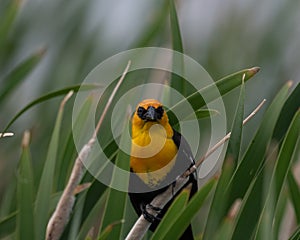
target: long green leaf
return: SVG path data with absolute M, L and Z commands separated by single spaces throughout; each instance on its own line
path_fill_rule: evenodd
M 144 33 L 140 34 L 140 39 L 137 40 L 137 42 L 132 44 L 132 48 L 136 48 L 145 47 L 151 44 L 151 41 L 161 34 L 159 34 L 164 28 L 164 23 L 166 22 L 168 14 L 169 6 L 169 0 L 164 0 L 164 1 L 161 6 L 158 6 L 157 9 L 154 14 L 156 15 L 150 20 L 150 26 L 145 27 Z
M 10 235 L 14 233 L 15 232 L 17 219 L 18 211 L 14 211 L 16 212 L 11 213 L 5 217 L 0 220 L 0 239 L 1 239 Z M 62 193 L 63 192 L 58 192 L 51 196 L 50 209 L 50 211 L 53 211 L 55 208 L 59 200 Z
M 279 155 L 276 162 L 275 174 L 274 178 L 275 184 L 275 197 L 276 201 L 277 201 L 281 192 L 283 187 L 283 183 L 284 183 L 287 177 L 290 167 L 292 163 L 294 153 L 297 151 L 296 147 L 298 142 L 300 138 L 300 110 L 298 110 L 293 119 L 288 130 L 279 153 Z
M 163 238 L 167 232 L 169 228 L 173 225 L 176 219 L 181 215 L 185 208 L 189 199 L 190 191 L 190 189 L 186 188 L 187 189 L 183 189 L 173 202 L 164 216 L 162 220 L 153 234 L 151 239 L 154 240 L 158 240 Z
M 90 136 L 87 131 L 85 122 L 86 122 L 88 118 L 93 117 L 89 112 L 92 106 L 93 102 L 93 95 L 90 95 L 83 104 L 77 117 L 74 122 L 69 134 L 64 145 L 63 143 L 64 149 L 61 154 L 58 158 L 56 166 L 57 180 L 56 185 L 56 189 L 61 190 L 65 187 L 67 179 L 71 170 L 73 166 L 73 162 L 72 160 L 76 158 L 77 154 L 76 148 L 74 142 L 73 136 L 73 132 L 80 133 L 81 135 L 76 136 L 77 139 L 81 138 L 84 143 L 88 141 L 87 137 Z
M 222 220 L 222 218 L 225 214 L 226 210 L 226 199 L 228 199 L 227 195 L 228 191 L 224 191 L 228 185 L 231 175 L 237 164 L 240 152 L 241 138 L 242 134 L 242 130 L 244 111 L 245 88 L 244 84 L 242 84 L 238 103 L 232 127 L 231 136 L 229 140 L 221 175 L 217 185 L 216 189 L 210 209 L 207 222 L 204 233 L 204 239 L 211 239 L 214 234 L 216 229 Z M 226 227 L 229 223 L 226 222 L 224 228 L 229 228 Z
M 231 238 L 234 227 L 234 225 L 239 208 L 240 200 L 237 200 L 233 205 L 229 211 L 226 217 L 221 224 L 219 228 L 218 226 L 215 230 L 217 229 L 217 231 L 212 239 L 219 240 L 230 240 Z
M 174 1 L 175 0 L 169 0 L 170 16 L 171 31 L 172 37 L 172 46 L 173 50 L 182 53 L 184 52 L 183 47 L 181 35 L 178 18 L 176 8 Z M 182 94 L 186 97 L 186 88 L 185 79 L 180 76 L 173 73 L 171 75 L 172 82 L 171 80 L 171 87 L 178 90 Z M 179 57 L 173 57 L 172 62 L 173 66 L 173 70 L 176 67 L 181 69 L 175 69 L 180 72 L 184 72 L 184 64 L 183 57 L 181 56 Z
M 105 191 L 96 203 L 91 210 L 89 214 L 85 219 L 76 238 L 76 240 L 78 240 L 85 239 L 85 238 L 88 234 L 91 228 L 95 227 L 95 225 L 101 216 L 101 209 L 104 208 L 105 203 L 107 198 L 107 191 Z
M 23 114 L 34 106 L 38 104 L 54 98 L 60 96 L 65 95 L 72 90 L 75 92 L 82 91 L 88 91 L 96 89 L 101 87 L 101 86 L 94 84 L 91 84 L 87 85 L 76 85 L 68 87 L 52 92 L 46 94 L 34 100 L 28 104 L 15 115 L 10 121 L 2 132 L 6 132 L 9 127 Z
M 244 199 L 240 216 L 239 217 L 233 235 L 233 239 L 237 239 L 244 238 L 249 239 L 253 233 L 263 207 L 264 201 L 262 201 L 264 197 L 262 184 L 269 185 L 269 180 L 264 179 L 264 175 L 261 169 L 264 163 L 267 146 L 271 139 L 275 125 L 282 107 L 286 99 L 290 85 L 288 82 L 280 91 L 272 102 L 265 114 L 261 124 L 252 142 L 246 152 L 244 157 L 238 167 L 230 183 L 229 190 L 229 198 L 227 203 L 229 207 L 233 203 L 235 199 L 240 198 Z M 248 187 L 252 184 L 253 189 Z
M 186 121 L 198 119 L 198 120 L 201 119 L 208 118 L 218 114 L 219 112 L 217 110 L 209 109 L 198 109 L 198 110 L 194 112 L 194 113 L 190 115 L 185 117 L 182 121 Z
M 228 203 L 228 207 L 231 206 L 235 199 L 243 197 L 249 186 L 254 176 L 256 175 L 264 161 L 264 157 L 274 129 L 276 122 L 282 107 L 286 99 L 287 94 L 289 89 L 291 85 L 288 83 L 280 91 L 272 102 L 264 115 L 262 122 L 253 139 L 243 158 L 236 171 L 231 181 L 232 188 L 230 191 L 230 199 Z
M 15 232 L 16 226 L 16 220 L 17 212 L 14 212 L 4 218 L 0 220 L 0 237 L 1 239 L 7 237 Z
M 42 58 L 45 52 L 44 48 L 34 53 L 22 62 L 5 77 L 2 81 L 2 85 L 0 89 L 0 104 L 4 102 L 3 101 L 8 94 L 24 80 L 25 80 L 26 76 L 35 68 Z
M 261 203 L 263 195 L 263 187 L 264 175 L 262 170 L 251 182 L 247 190 L 243 199 L 242 204 L 240 208 L 239 213 L 235 221 L 234 227 L 234 231 L 232 231 L 230 239 L 234 240 L 243 239 L 250 239 L 259 217 L 259 214 L 262 209 L 262 203 Z M 252 208 L 250 206 L 251 204 Z
M 278 156 L 273 174 L 270 185 L 275 190 L 270 189 L 268 193 L 267 200 L 260 218 L 258 229 L 256 235 L 263 239 L 265 235 L 266 236 L 272 236 L 272 232 L 269 232 L 272 228 L 273 221 L 272 220 L 274 216 L 279 197 L 281 193 L 283 186 L 292 163 L 293 155 L 295 151 L 298 139 L 300 138 L 300 111 L 299 111 L 294 117 L 289 129 L 284 140 Z
M 174 1 L 175 0 L 169 0 L 170 16 L 171 30 L 172 36 L 172 40 L 173 50 L 183 53 L 183 46 L 181 34 L 179 24 L 176 8 Z
M 50 207 L 50 197 L 52 192 L 55 166 L 57 158 L 57 153 L 59 144 L 60 130 L 61 123 L 63 115 L 64 105 L 62 104 L 58 112 L 56 121 L 51 138 L 44 166 L 37 193 L 35 211 L 35 219 L 37 228 L 36 229 L 36 239 L 44 239 L 45 235 L 46 228 L 49 217 L 50 211 L 49 213 Z
M 108 194 L 103 221 L 101 229 L 103 230 L 112 223 L 121 220 L 125 218 L 125 209 L 127 198 L 127 192 L 122 192 L 112 188 L 108 188 Z M 116 157 L 115 165 L 122 169 L 129 170 L 129 156 L 122 151 L 120 149 Z M 122 225 L 119 225 L 114 228 L 114 230 L 108 237 L 108 239 L 121 239 L 122 229 Z M 129 179 L 129 174 L 127 179 L 123 179 L 113 171 L 112 176 L 112 187 L 116 184 L 122 184 L 123 181 L 128 183 Z M 130 144 L 123 133 L 120 140 L 120 145 Z M 124 125 L 127 124 L 128 120 L 126 117 L 125 120 Z
M 0 217 L 0 219 L 4 217 L 4 218 L 8 215 L 10 215 L 11 211 L 17 207 L 13 205 L 16 201 L 16 187 L 17 183 L 16 179 L 11 179 L 9 186 L 8 185 L 1 200 Z
M 35 239 L 34 232 L 34 225 L 35 227 L 34 218 L 33 208 L 34 198 L 34 190 L 33 171 L 31 162 L 31 158 L 29 146 L 29 131 L 24 134 L 23 144 L 23 148 L 20 160 L 18 179 L 17 192 L 18 198 L 17 198 L 19 213 L 18 211 L 17 224 L 17 233 L 18 239 Z
M 279 235 L 281 230 L 281 224 L 284 224 L 284 217 L 286 212 L 288 201 L 289 203 L 289 197 L 287 189 L 284 189 L 283 194 L 281 194 L 277 204 L 276 212 L 275 213 L 273 226 L 274 234 L 274 239 L 279 239 Z
M 287 131 L 292 120 L 295 114 L 298 110 L 300 105 L 300 83 L 298 83 L 294 90 L 292 92 L 289 96 L 284 105 L 281 112 L 277 122 L 276 125 L 273 136 L 277 141 L 281 141 Z
M 195 92 L 190 95 L 185 99 L 180 101 L 168 110 L 170 111 L 182 113 L 183 116 L 189 114 L 188 110 L 184 108 L 184 102 L 187 100 L 193 106 L 194 110 L 199 109 L 203 107 L 209 102 L 213 101 L 221 96 L 225 95 L 232 90 L 242 84 L 242 78 L 245 73 L 245 82 L 252 78 L 259 70 L 258 66 L 253 68 L 245 69 L 240 71 L 229 75 L 202 89 L 197 92 Z M 218 94 L 215 90 L 216 86 L 219 89 Z M 205 101 L 201 96 L 206 96 Z M 175 120 L 172 121 L 176 124 L 178 122 Z M 199 95 L 200 92 L 200 97 Z
M 4 15 L 0 16 L 0 59 L 4 56 L 2 56 L 4 49 L 5 51 L 5 43 L 6 45 L 8 39 L 9 31 L 11 31 L 13 23 L 14 23 L 17 13 L 20 8 L 20 2 L 16 0 L 12 0 L 7 7 Z
M 298 225 L 299 223 L 300 225 L 300 204 L 299 206 L 300 198 L 300 191 L 299 186 L 296 181 L 294 177 L 292 172 L 290 171 L 288 174 L 288 185 L 291 198 L 295 212 L 296 217 Z
M 162 239 L 178 239 L 183 233 L 190 223 L 192 219 L 196 214 L 203 204 L 204 201 L 212 189 L 214 187 L 217 180 L 213 179 L 209 181 L 192 197 L 185 209 L 180 216 L 178 216 L 174 222 L 174 223 L 168 230 L 165 235 Z
M 224 161 L 222 169 L 222 172 L 218 182 L 216 188 L 211 205 L 209 210 L 208 217 L 204 232 L 203 239 L 212 239 L 212 237 L 216 234 L 216 230 L 220 224 L 221 224 L 223 215 L 225 215 L 226 211 L 225 205 L 228 198 L 227 192 L 224 191 L 227 187 L 233 172 L 234 168 L 233 160 L 230 158 L 228 158 L 224 160 Z
M 124 223 L 123 222 L 123 220 L 119 221 L 117 221 L 112 223 L 105 228 L 101 233 L 99 236 L 98 240 L 104 240 L 109 239 L 107 238 L 111 235 L 110 234 L 114 228 L 120 224 Z
M 70 222 L 70 229 L 68 233 L 68 239 L 70 240 L 74 240 L 78 234 L 80 229 L 81 220 L 82 212 L 84 206 L 84 202 L 86 197 L 86 191 L 82 193 L 77 197 L 76 203 L 73 209 L 74 215 L 73 213 L 72 218 Z

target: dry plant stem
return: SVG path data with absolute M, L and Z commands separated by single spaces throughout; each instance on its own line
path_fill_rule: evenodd
M 74 192 L 77 186 L 81 180 L 84 172 L 84 168 L 83 161 L 86 160 L 96 140 L 98 132 L 100 128 L 104 118 L 107 112 L 118 89 L 123 81 L 130 66 L 131 62 L 129 61 L 124 71 L 112 93 L 97 124 L 96 128 L 90 140 L 83 147 L 79 153 L 76 159 L 72 170 L 71 175 L 67 184 L 52 216 L 49 221 L 47 226 L 46 237 L 47 240 L 58 240 L 61 236 L 68 221 L 75 201 Z M 65 101 L 62 102 L 64 105 Z
M 230 131 L 227 135 L 218 142 L 210 149 L 206 152 L 206 154 L 197 161 L 194 167 L 193 167 L 187 171 L 185 176 L 187 176 L 196 170 L 202 163 L 202 162 L 206 159 L 222 145 L 230 138 L 231 134 L 231 132 Z M 247 116 L 243 121 L 243 125 L 245 125 L 262 107 L 266 101 L 266 99 L 263 99 L 263 101 Z
M 163 208 L 172 198 L 184 185 L 188 180 L 187 176 L 193 173 L 203 162 L 206 159 L 219 147 L 223 144 L 230 138 L 231 132 L 222 139 L 210 149 L 208 151 L 205 155 L 196 162 L 196 164 L 189 169 L 181 176 L 176 180 L 175 187 L 171 186 L 164 192 L 156 197 L 152 200 L 151 205 L 159 208 Z M 131 230 L 128 234 L 125 240 L 138 240 L 142 239 L 145 234 L 150 226 L 152 224 L 146 220 L 142 214 L 134 225 Z M 262 107 L 266 100 L 264 99 L 244 120 L 243 125 L 247 123 Z M 153 215 L 157 217 L 157 212 L 149 208 L 148 212 Z

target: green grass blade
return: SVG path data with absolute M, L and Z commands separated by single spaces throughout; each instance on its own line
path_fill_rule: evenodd
M 7 237 L 15 232 L 16 226 L 16 218 L 17 214 L 18 213 L 14 212 L 4 218 L 3 217 L 0 221 L 0 237 L 1 239 Z
M 283 188 L 284 183 L 287 177 L 290 167 L 292 163 L 293 156 L 296 150 L 297 143 L 300 137 L 300 110 L 293 119 L 282 145 L 278 156 L 273 174 L 270 185 L 273 189 L 269 189 L 266 203 L 262 212 L 261 215 L 256 236 L 263 239 L 265 235 L 266 236 L 271 236 L 273 232 L 270 232 L 272 228 L 273 221 L 271 220 L 274 218 L 275 212 L 279 198 Z
M 58 145 L 59 147 L 60 128 L 63 115 L 64 106 L 63 102 L 59 109 L 55 125 L 52 134 L 45 162 L 37 193 L 35 211 L 35 216 L 36 226 L 40 226 L 36 230 L 36 239 L 44 239 L 45 235 L 46 228 L 49 217 L 50 211 L 49 213 L 50 207 L 50 198 L 52 193 L 53 187 L 53 183 L 55 166 L 57 157 Z
M 16 211 L 12 213 L 11 213 L 5 217 L 0 220 L 0 239 L 1 239 L 10 235 L 14 233 L 16 229 L 17 216 L 18 212 Z M 63 192 L 59 192 L 51 196 L 51 199 L 50 208 L 52 212 L 55 208 L 59 200 L 62 193 Z
M 35 68 L 42 58 L 45 52 L 44 48 L 34 53 L 22 62 L 14 69 L 3 79 L 3 83 L 0 89 L 0 103 L 3 103 L 3 101 L 8 94 L 24 80 L 25 80 L 26 76 Z
M 231 74 L 217 81 L 213 84 L 206 87 L 188 96 L 186 100 L 180 101 L 168 110 L 175 112 L 180 112 L 184 115 L 188 115 L 190 113 L 183 107 L 185 101 L 188 100 L 195 110 L 199 109 L 203 107 L 208 103 L 216 99 L 221 96 L 223 96 L 235 88 L 241 85 L 243 76 L 245 73 L 245 82 L 252 78 L 259 70 L 258 66 L 253 68 L 241 70 L 241 71 Z M 199 93 L 204 96 L 206 96 L 205 100 L 201 97 L 199 97 Z M 220 93 L 215 92 L 215 87 L 217 87 Z M 176 121 L 173 122 L 176 123 Z
M 106 203 L 103 221 L 101 229 L 104 230 L 108 226 L 114 222 L 119 221 L 125 219 L 125 209 L 127 198 L 127 192 L 122 192 L 112 188 L 108 188 L 108 195 Z M 122 169 L 129 171 L 129 156 L 121 150 L 119 150 L 116 157 L 115 165 Z M 125 184 L 121 182 L 129 183 L 129 175 L 124 177 L 117 175 L 115 171 L 112 172 L 112 178 L 111 182 L 113 186 L 118 185 Z M 108 239 L 121 239 L 122 229 L 122 225 L 117 225 L 114 229 L 114 231 L 109 235 Z M 120 146 L 131 144 L 126 137 L 126 134 L 122 134 L 120 141 Z M 128 119 L 126 118 L 123 125 L 128 124 Z
M 229 201 L 227 206 L 229 207 L 233 204 L 234 200 L 238 198 L 242 198 L 246 192 L 251 182 L 256 175 L 263 163 L 267 147 L 271 139 L 276 122 L 283 105 L 286 99 L 287 94 L 290 87 L 290 82 L 282 88 L 274 99 L 265 113 L 262 122 L 246 152 L 233 177 L 230 184 L 231 185 L 230 196 Z
M 284 217 L 286 212 L 287 206 L 288 201 L 289 203 L 289 197 L 287 189 L 284 189 L 283 194 L 281 194 L 277 204 L 277 207 L 275 213 L 273 226 L 274 234 L 274 239 L 279 239 L 279 235 L 281 230 L 281 224 L 284 224 Z
M 241 139 L 242 135 L 242 130 L 244 111 L 245 87 L 242 83 L 240 94 L 232 127 L 231 134 L 229 141 L 221 175 L 217 185 L 216 189 L 210 209 L 207 222 L 204 233 L 204 239 L 211 239 L 222 220 L 222 218 L 225 214 L 226 210 L 226 199 L 228 198 L 227 194 L 228 192 L 224 191 L 227 187 L 232 174 L 237 164 L 240 152 Z M 227 223 L 223 223 L 226 225 L 223 227 L 227 229 Z
M 276 162 L 275 175 L 275 200 L 277 201 L 282 190 L 283 186 L 284 183 L 286 179 L 292 163 L 294 153 L 297 151 L 296 147 L 298 142 L 300 138 L 300 110 L 298 110 L 298 111 L 295 115 L 291 123 L 287 133 L 280 150 L 279 155 Z
M 175 0 L 169 0 L 170 18 L 171 29 L 172 39 L 172 46 L 173 50 L 182 53 L 184 52 L 183 47 L 180 29 L 178 19 L 176 8 L 174 1 Z M 176 89 L 182 94 L 186 97 L 186 88 L 185 79 L 178 75 L 173 73 L 171 73 L 171 87 Z M 173 68 L 177 68 L 176 70 L 180 72 L 184 72 L 184 65 L 183 63 L 184 61 L 182 56 L 178 57 L 173 57 L 172 61 L 173 67 Z
M 157 240 L 162 239 L 166 234 L 168 230 L 174 223 L 177 218 L 181 215 L 185 208 L 189 199 L 190 191 L 190 189 L 186 188 L 181 191 L 181 192 L 176 198 L 173 202 L 164 216 L 162 220 L 153 234 L 151 239 L 153 240 Z
M 69 240 L 73 240 L 76 239 L 77 234 L 78 235 L 81 223 L 82 210 L 83 210 L 85 198 L 86 198 L 86 191 L 80 194 L 79 195 L 76 200 L 76 203 L 73 209 L 74 215 L 73 213 L 72 218 L 70 224 L 70 229 L 68 233 L 68 238 Z
M 167 19 L 169 7 L 169 0 L 164 0 L 164 1 L 161 6 L 158 6 L 156 11 L 155 12 L 153 18 L 151 18 L 152 22 L 150 26 L 148 26 L 140 36 L 140 39 L 135 43 L 134 43 L 132 48 L 147 47 L 145 46 L 151 45 L 151 41 L 157 37 L 163 29 L 164 26 Z
M 263 187 L 264 175 L 262 170 L 251 182 L 246 192 L 237 218 L 235 222 L 234 230 L 231 238 L 232 240 L 245 239 L 251 239 L 251 236 L 259 218 L 259 214 L 262 209 L 261 202 L 263 195 Z
M 242 137 L 243 122 L 244 112 L 245 92 L 245 86 L 243 83 L 241 86 L 240 94 L 236 111 L 231 132 L 231 136 L 230 137 L 226 154 L 225 159 L 229 158 L 233 159 L 234 163 L 234 168 L 236 167 L 239 159 Z
M 6 189 L 4 192 L 3 196 L 1 200 L 0 215 L 0 219 L 4 217 L 4 218 L 8 215 L 10 215 L 11 211 L 15 210 L 16 206 L 14 206 L 14 204 L 16 201 L 16 188 L 17 182 L 16 184 L 16 179 L 11 179 L 9 186 L 8 185 Z
M 238 167 L 230 183 L 228 206 L 229 206 L 238 198 L 242 198 L 244 199 L 238 220 L 233 235 L 233 239 L 238 239 L 242 238 L 249 239 L 252 235 L 263 207 L 265 197 L 263 193 L 263 183 L 267 190 L 270 181 L 270 177 L 268 178 L 261 169 L 264 164 L 265 156 L 267 147 L 271 139 L 277 119 L 288 94 L 288 90 L 291 85 L 289 82 L 281 90 L 274 99 L 264 115 L 262 122 L 253 140 L 246 152 L 244 157 Z M 249 186 L 253 186 L 250 189 Z
M 288 184 L 290 195 L 291 200 L 293 204 L 294 209 L 298 225 L 299 223 L 300 225 L 300 204 L 299 206 L 300 198 L 300 192 L 299 187 L 294 177 L 292 172 L 290 171 L 289 170 L 288 177 Z
M 88 141 L 87 137 L 90 136 L 86 128 L 87 127 L 85 123 L 89 117 L 94 117 L 89 113 L 91 108 L 94 101 L 93 99 L 93 95 L 90 95 L 83 104 L 76 119 L 75 120 L 65 143 L 64 145 L 63 143 L 64 149 L 61 154 L 58 158 L 56 166 L 57 179 L 56 180 L 56 188 L 54 189 L 62 190 L 65 186 L 68 179 L 67 178 L 69 175 L 73 166 L 73 159 L 75 159 L 77 155 L 76 147 L 74 146 L 73 131 L 74 130 L 81 135 L 75 137 L 82 139 L 83 144 Z
M 82 216 L 82 220 L 83 224 L 84 222 L 92 212 L 92 210 L 99 200 L 104 194 L 107 194 L 107 186 L 106 186 L 97 180 L 93 180 L 92 184 L 89 188 L 87 192 L 87 194 L 83 211 Z
M 229 218 L 225 218 L 221 225 L 220 226 L 215 234 L 215 237 L 211 239 L 220 240 L 230 240 L 234 225 L 234 219 Z
M 287 131 L 292 120 L 295 114 L 298 110 L 300 105 L 300 84 L 299 82 L 288 98 L 283 107 L 275 128 L 273 136 L 277 141 L 281 141 Z
M 224 191 L 227 187 L 231 177 L 234 170 L 234 167 L 233 160 L 229 158 L 230 159 L 225 159 L 224 164 L 223 162 L 222 172 L 218 182 L 216 188 L 210 208 L 208 215 L 208 218 L 206 223 L 204 232 L 203 237 L 203 239 L 212 239 L 215 233 L 216 235 L 216 230 L 220 225 L 222 221 L 222 217 L 225 215 L 226 211 L 225 204 L 228 198 L 227 192 Z
M 191 199 L 182 213 L 178 216 L 174 222 L 174 223 L 168 230 L 163 239 L 178 239 L 179 236 L 181 236 L 190 223 L 192 219 L 196 214 L 203 204 L 204 201 L 215 185 L 215 184 L 217 180 L 216 179 L 212 179 L 209 181 L 200 189 L 198 191 Z
M 218 114 L 220 113 L 216 110 L 210 109 L 198 109 L 198 110 L 193 113 L 194 114 L 189 115 L 182 119 L 184 120 L 181 121 L 186 121 L 191 120 L 209 118 Z
M 101 233 L 98 239 L 99 240 L 104 240 L 108 239 L 109 236 L 110 238 L 110 232 L 111 234 L 112 230 L 114 230 L 117 225 L 118 227 L 118 225 L 123 223 L 123 220 L 119 221 L 117 221 L 112 223 L 105 228 Z
M 18 179 L 17 190 L 17 199 L 18 207 L 19 211 L 17 217 L 17 238 L 26 240 L 27 239 L 35 239 L 34 234 L 34 215 L 33 211 L 34 195 L 34 185 L 32 163 L 31 156 L 29 146 L 29 139 L 30 137 L 29 132 L 25 132 L 22 145 L 22 152 L 20 160 Z
M 41 103 L 59 96 L 65 95 L 72 90 L 72 91 L 77 92 L 80 90 L 81 91 L 87 91 L 94 90 L 101 87 L 101 86 L 94 84 L 89 84 L 87 85 L 76 85 L 68 87 L 52 92 L 46 94 L 36 99 L 28 104 L 15 115 L 10 121 L 2 132 L 6 132 L 9 127 L 23 114 L 34 106 Z
M 226 217 L 221 224 L 220 227 L 218 227 L 214 230 L 218 229 L 213 238 L 210 239 L 221 240 L 230 240 L 231 238 L 234 227 L 235 220 L 240 206 L 240 200 L 237 200 L 233 205 L 229 211 Z
M 107 191 L 105 191 L 93 207 L 90 212 L 88 216 L 86 217 L 84 222 L 83 222 L 79 232 L 76 238 L 76 240 L 86 239 L 85 238 L 89 232 L 95 225 L 99 220 L 99 219 L 101 216 L 101 211 L 104 207 L 107 197 Z
M 0 61 L 2 61 L 3 55 L 5 50 L 5 46 L 8 40 L 9 32 L 11 31 L 12 27 L 13 24 L 16 18 L 18 12 L 20 8 L 20 1 L 16 0 L 12 0 L 7 7 L 4 15 L 0 16 Z
M 183 46 L 181 34 L 179 24 L 178 17 L 174 0 L 169 0 L 170 16 L 171 29 L 172 37 L 172 42 L 173 50 L 183 53 Z

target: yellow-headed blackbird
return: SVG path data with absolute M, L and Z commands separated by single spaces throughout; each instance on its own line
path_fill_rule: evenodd
M 163 192 L 168 188 L 170 184 L 174 184 L 176 178 L 182 174 L 190 167 L 194 164 L 194 159 L 189 145 L 183 136 L 178 132 L 173 129 L 169 123 L 168 117 L 162 105 L 159 101 L 152 99 L 148 99 L 139 103 L 132 118 L 132 141 L 130 161 L 130 169 L 132 173 L 130 179 L 130 188 L 135 190 L 129 192 L 129 196 L 132 204 L 137 214 L 139 215 L 143 214 L 146 219 L 151 222 L 150 230 L 154 231 L 173 200 L 171 200 L 163 209 L 159 209 L 149 203 L 159 194 Z M 185 186 L 192 183 L 191 196 L 197 191 L 197 178 L 196 173 L 189 176 L 188 182 Z M 191 224 L 180 238 L 182 239 L 193 239 Z M 155 210 L 159 213 L 157 217 L 151 215 L 146 211 L 149 207 Z

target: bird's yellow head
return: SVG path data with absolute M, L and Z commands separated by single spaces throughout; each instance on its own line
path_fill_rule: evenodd
M 167 115 L 163 107 L 162 103 L 154 99 L 146 99 L 141 102 L 138 105 L 132 119 L 132 125 L 138 128 L 142 128 L 147 129 L 151 127 L 152 125 L 156 124 L 160 124 L 164 126 L 168 125 L 169 120 Z

